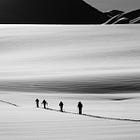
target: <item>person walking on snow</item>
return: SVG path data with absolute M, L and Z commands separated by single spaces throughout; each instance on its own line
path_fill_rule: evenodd
M 64 105 L 62 101 L 59 103 L 60 109 L 60 111 L 63 112 L 63 105 Z
M 81 116 L 82 112 L 83 104 L 80 102 L 78 102 L 78 106 L 77 106 L 79 110 L 79 113 Z
M 36 104 L 36 107 L 39 108 L 39 99 L 37 99 L 35 100 Z
M 44 109 L 46 109 L 46 105 L 48 105 L 47 101 L 45 100 L 43 100 L 42 103 L 44 107 Z

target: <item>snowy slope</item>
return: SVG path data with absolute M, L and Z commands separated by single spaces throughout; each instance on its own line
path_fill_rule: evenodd
M 34 100 L 37 96 L 41 100 L 45 98 L 49 103 L 50 108 L 58 109 L 58 101 L 63 100 L 65 104 L 65 110 L 72 112 L 77 112 L 76 107 L 77 101 L 81 100 L 84 104 L 84 113 L 93 115 L 97 115 L 104 116 L 112 118 L 114 117 L 136 119 L 140 119 L 139 100 L 140 95 L 136 94 L 135 95 L 131 94 L 132 97 L 137 97 L 136 99 L 132 99 L 123 101 L 116 101 L 110 100 L 110 96 L 106 96 L 102 95 L 99 96 L 95 95 L 87 95 L 83 96 L 79 95 L 52 94 L 16 93 L 5 92 L 0 94 L 0 99 L 9 102 L 13 101 L 15 103 L 19 105 L 19 108 L 5 103 L 0 102 L 0 111 L 1 109 L 0 118 L 0 139 L 5 140 L 13 139 L 16 140 L 33 140 L 37 139 L 42 140 L 46 139 L 53 140 L 71 140 L 69 139 L 78 140 L 76 139 L 83 140 L 91 140 L 95 139 L 104 140 L 111 140 L 118 139 L 122 140 L 135 139 L 135 140 L 140 138 L 139 130 L 140 128 L 140 122 L 136 122 L 124 120 L 114 120 L 101 118 L 97 118 L 92 116 L 86 116 L 82 115 L 82 116 L 76 114 L 68 113 L 63 113 L 56 111 L 45 110 L 41 108 L 36 110 Z M 128 94 L 124 95 L 118 95 L 112 98 L 124 97 L 128 97 Z

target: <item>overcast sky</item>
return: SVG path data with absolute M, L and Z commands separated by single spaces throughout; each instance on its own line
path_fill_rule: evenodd
M 86 1 L 90 3 L 90 4 L 98 9 L 105 11 L 111 10 L 113 9 L 117 9 L 126 11 L 130 11 L 134 9 L 139 9 L 140 7 L 140 0 L 84 0 Z

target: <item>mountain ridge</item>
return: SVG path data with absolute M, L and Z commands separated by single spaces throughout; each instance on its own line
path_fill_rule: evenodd
M 72 0 L 68 1 L 64 0 L 39 0 L 29 0 L 31 1 L 23 0 L 14 0 L 13 4 L 11 7 L 8 3 L 8 2 L 4 5 L 0 4 L 0 23 L 35 23 L 54 24 L 100 24 L 106 21 L 109 17 L 102 12 L 95 8 L 91 6 L 82 0 Z M 15 6 L 14 4 L 15 2 Z
M 5 1 L 0 1 L 0 24 L 136 24 L 140 23 L 140 9 L 134 10 L 130 12 L 126 12 L 118 10 L 112 10 L 108 12 L 103 12 L 90 5 L 83 0 L 31 0 L 30 1 L 24 0 L 12 0 L 12 2 L 8 0 L 3 0 Z

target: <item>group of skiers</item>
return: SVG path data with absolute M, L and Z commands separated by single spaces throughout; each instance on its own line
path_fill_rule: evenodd
M 79 101 L 77 106 L 79 110 L 79 114 L 83 114 L 82 113 L 83 104 L 80 102 Z M 41 104 L 43 104 L 44 109 L 47 109 L 46 105 L 47 106 L 48 106 L 48 102 L 45 100 L 43 100 Z M 59 104 L 60 110 L 62 112 L 63 112 L 63 108 L 64 104 L 61 100 Z M 39 108 L 39 99 L 37 99 L 35 101 L 36 103 L 36 107 Z

